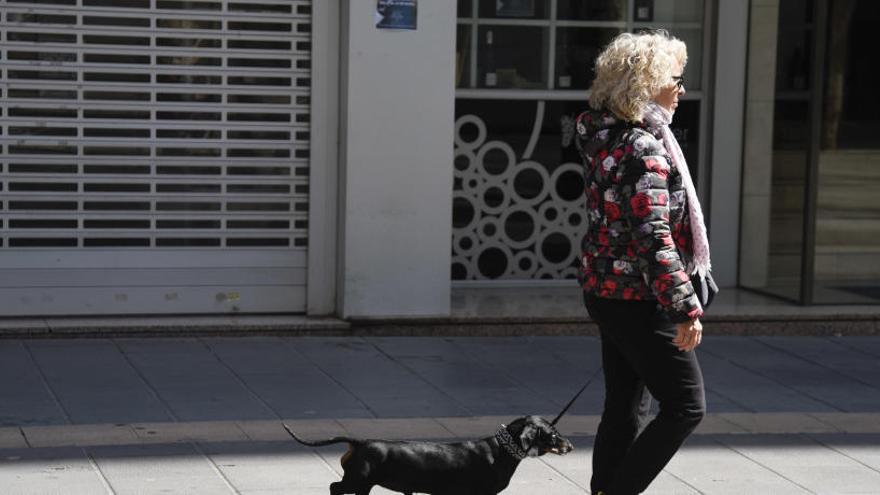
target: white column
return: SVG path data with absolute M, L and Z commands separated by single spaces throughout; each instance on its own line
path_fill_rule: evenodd
M 309 226 L 307 301 L 307 313 L 314 316 L 334 314 L 336 307 L 336 291 L 338 194 L 339 108 L 339 80 L 340 0 L 320 0 L 312 3 L 312 16 L 311 115 Z
M 338 305 L 341 317 L 412 316 L 449 315 L 450 285 L 453 150 L 456 0 L 423 0 L 418 3 L 417 31 L 397 31 L 375 28 L 376 0 L 344 0 L 342 10 L 340 104 L 340 255 Z
M 737 2 L 719 1 L 717 5 L 717 49 L 713 59 L 715 66 L 714 108 L 711 167 L 711 213 L 710 238 L 714 278 L 721 287 L 733 287 L 737 285 L 739 242 L 741 179 L 743 165 L 742 158 L 748 38 L 749 28 L 749 2 Z
M 751 5 L 749 35 L 749 54 L 747 78 L 747 90 L 742 175 L 742 208 L 741 231 L 746 234 L 741 240 L 739 278 L 740 284 L 752 287 L 763 287 L 767 285 L 770 262 L 770 227 L 772 174 L 774 162 L 773 140 L 776 72 L 776 45 L 778 33 L 779 0 L 752 0 Z

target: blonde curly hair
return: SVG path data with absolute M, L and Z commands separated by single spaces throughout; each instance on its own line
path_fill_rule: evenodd
M 608 109 L 621 119 L 632 122 L 641 121 L 645 106 L 678 74 L 674 74 L 676 63 L 680 62 L 683 69 L 687 61 L 687 52 L 685 43 L 672 36 L 666 30 L 656 30 L 651 32 L 637 33 L 623 33 L 614 38 L 603 50 L 595 61 L 595 78 L 591 87 L 590 106 L 596 110 Z

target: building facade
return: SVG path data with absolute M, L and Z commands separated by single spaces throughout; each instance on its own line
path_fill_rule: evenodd
M 579 239 L 584 227 L 581 166 L 572 146 L 573 118 L 586 107 L 592 60 L 604 44 L 619 32 L 663 28 L 688 43 L 687 92 L 673 122 L 707 212 L 716 278 L 722 286 L 748 288 L 803 303 L 880 302 L 880 172 L 870 80 L 871 53 L 864 39 L 879 9 L 866 0 L 753 0 L 747 3 L 710 0 L 423 0 L 415 3 L 415 30 L 379 27 L 376 0 L 196 0 L 0 0 L 2 31 L 0 209 L 0 314 L 8 316 L 164 314 L 295 313 L 347 317 L 448 316 L 452 287 L 574 285 Z

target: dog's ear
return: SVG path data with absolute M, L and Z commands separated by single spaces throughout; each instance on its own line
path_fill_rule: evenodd
M 534 446 L 539 430 L 533 423 L 527 422 L 520 433 L 518 438 L 521 448 L 528 453 Z

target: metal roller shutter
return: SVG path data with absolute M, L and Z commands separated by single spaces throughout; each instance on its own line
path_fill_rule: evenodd
M 309 116 L 311 2 L 306 0 L 183 1 L 167 0 L 0 0 L 2 34 L 0 88 L 0 152 L 0 315 L 305 312 L 309 155 Z

